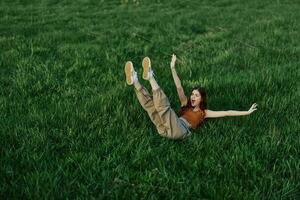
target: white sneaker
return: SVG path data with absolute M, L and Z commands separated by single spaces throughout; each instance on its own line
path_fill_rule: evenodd
M 126 62 L 125 66 L 125 70 L 126 80 L 127 84 L 130 85 L 135 84 L 133 83 L 137 82 L 138 78 L 137 77 L 137 73 L 134 69 L 133 65 L 131 61 L 127 61 L 129 62 Z
M 151 80 L 149 79 L 153 78 L 154 74 L 152 69 L 151 66 L 151 62 L 149 57 L 145 57 L 142 62 L 143 70 L 143 79 L 147 80 Z

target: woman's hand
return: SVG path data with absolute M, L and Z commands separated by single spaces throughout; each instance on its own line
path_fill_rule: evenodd
M 176 56 L 175 54 L 172 54 L 172 57 L 170 65 L 171 69 L 175 68 Z
M 256 110 L 257 110 L 256 106 L 258 105 L 255 103 L 253 104 L 252 105 L 248 111 L 248 114 L 250 114 Z

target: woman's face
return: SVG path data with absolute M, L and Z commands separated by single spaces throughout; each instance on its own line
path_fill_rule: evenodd
M 198 90 L 193 90 L 191 95 L 190 97 L 191 105 L 194 107 L 196 107 L 200 105 L 201 99 L 201 95 Z

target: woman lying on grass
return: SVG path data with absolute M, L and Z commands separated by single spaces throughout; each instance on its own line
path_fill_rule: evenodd
M 146 89 L 139 83 L 136 72 L 131 61 L 128 61 L 125 65 L 125 69 L 126 81 L 128 85 L 134 85 L 134 89 L 138 99 L 143 108 L 146 110 L 151 120 L 155 125 L 160 135 L 172 139 L 181 139 L 185 138 L 191 134 L 191 129 L 195 129 L 205 118 L 212 118 L 230 116 L 235 116 L 248 115 L 255 111 L 257 105 L 255 102 L 248 111 L 237 111 L 233 110 L 223 111 L 213 111 L 207 109 L 206 94 L 202 87 L 193 88 L 189 100 L 185 95 L 179 78 L 177 75 L 175 68 L 176 57 L 173 53 L 170 66 L 181 105 L 181 111 L 178 116 L 171 107 L 168 99 L 165 94 L 159 86 L 154 78 L 153 71 L 151 67 L 151 63 L 149 58 L 145 57 L 142 62 L 143 70 L 143 79 L 148 80 L 151 85 L 153 93 L 153 98 Z

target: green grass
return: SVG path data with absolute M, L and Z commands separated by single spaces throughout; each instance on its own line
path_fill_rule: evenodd
M 5 1 L 0 2 L 0 193 L 0 199 L 146 199 L 300 199 L 300 122 L 299 106 L 300 90 L 299 84 L 300 48 L 300 3 L 296 0 L 258 1 L 227 0 L 213 1 L 158 1 L 127 0 L 115 1 L 94 0 L 62 1 L 48 0 L 38 1 L 20 0 L 15 2 Z M 132 88 L 126 85 L 123 69 L 126 60 L 132 60 L 141 76 L 141 60 L 146 55 L 151 58 L 158 82 L 169 98 L 173 108 L 178 109 L 179 103 L 169 67 L 172 52 L 178 56 L 177 70 L 187 93 L 195 85 L 206 87 L 208 98 L 208 108 L 214 110 L 247 110 L 255 101 L 258 105 L 258 110 L 249 116 L 208 119 L 185 141 L 173 141 L 160 137 L 146 113 L 139 104 Z M 149 84 L 141 80 L 149 90 Z

